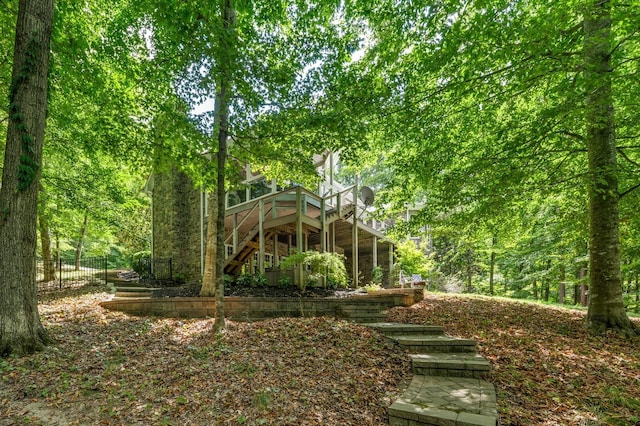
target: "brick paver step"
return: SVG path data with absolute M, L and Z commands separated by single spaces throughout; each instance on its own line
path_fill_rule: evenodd
M 414 375 L 410 385 L 403 395 L 390 406 L 388 410 L 390 426 L 397 426 L 450 425 L 455 426 L 497 426 L 499 417 L 497 413 L 495 389 L 491 383 L 483 380 L 467 378 L 455 378 Z
M 406 349 L 411 353 L 448 353 L 475 352 L 476 348 L 476 344 L 474 340 L 470 339 L 464 339 L 443 335 L 426 336 L 424 335 L 405 335 L 389 337 L 394 341 Z
M 422 375 L 487 379 L 491 373 L 491 364 L 485 358 L 478 354 L 477 353 L 446 353 L 414 354 L 410 355 L 412 362 L 413 374 Z
M 439 335 L 444 333 L 444 327 L 431 325 L 407 324 L 397 323 L 383 322 L 379 323 L 369 324 L 370 327 L 387 336 L 412 335 Z

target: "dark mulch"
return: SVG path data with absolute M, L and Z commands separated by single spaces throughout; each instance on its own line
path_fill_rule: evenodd
M 296 287 L 292 286 L 275 287 L 265 286 L 248 286 L 233 285 L 229 286 L 225 286 L 225 296 L 250 297 L 292 297 L 296 298 L 307 297 L 345 297 L 350 293 L 343 290 L 337 291 L 334 289 L 327 289 L 316 287 L 309 287 L 303 291 Z M 182 286 L 184 287 L 167 288 L 163 288 L 153 291 L 152 297 L 198 297 L 200 292 L 200 286 Z

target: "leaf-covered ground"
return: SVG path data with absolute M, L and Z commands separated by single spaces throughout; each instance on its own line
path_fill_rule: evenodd
M 529 303 L 479 297 L 461 297 L 438 295 L 427 295 L 424 301 L 410 308 L 395 308 L 389 317 L 392 321 L 445 325 L 447 333 L 456 336 L 476 339 L 480 351 L 493 365 L 493 381 L 496 387 L 502 425 L 634 425 L 640 416 L 640 338 L 626 339 L 613 334 L 602 336 L 589 335 L 584 326 L 584 312 Z
M 253 323 L 228 322 L 228 331 L 222 336 L 212 333 L 213 319 L 185 320 L 130 316 L 101 309 L 97 303 L 109 297 L 105 292 L 45 300 L 40 305 L 42 320 L 55 342 L 43 352 L 19 359 L 0 359 L 0 425 L 36 424 L 55 425 L 377 425 L 387 424 L 386 409 L 410 378 L 409 361 L 403 352 L 366 327 L 326 318 L 298 319 L 279 319 Z
M 43 322 L 56 342 L 43 352 L 22 358 L 0 359 L 0 425 L 37 424 L 52 425 L 387 425 L 386 408 L 410 379 L 408 357 L 365 327 L 331 319 L 282 319 L 251 323 L 229 323 L 228 332 L 219 337 L 211 332 L 212 320 L 183 320 L 133 316 L 102 310 L 97 303 L 109 296 L 104 292 L 75 292 L 63 298 L 51 293 L 40 304 Z M 611 334 L 598 337 L 586 333 L 583 312 L 498 299 L 427 295 L 424 301 L 410 308 L 395 308 L 389 316 L 394 321 L 445 325 L 448 334 L 477 339 L 481 353 L 492 362 L 502 425 L 633 425 L 640 414 L 640 338 L 624 339 Z

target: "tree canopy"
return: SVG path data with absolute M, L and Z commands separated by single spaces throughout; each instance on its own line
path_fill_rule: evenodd
M 552 286 L 560 296 L 561 283 L 581 288 L 589 276 L 589 325 L 596 331 L 610 326 L 631 333 L 621 302 L 633 303 L 624 293 L 638 276 L 638 189 L 640 117 L 636 99 L 639 93 L 640 11 L 634 4 L 607 0 L 543 1 L 476 0 L 472 1 L 308 1 L 216 0 L 200 1 L 60 0 L 55 3 L 48 81 L 47 129 L 44 139 L 39 210 L 54 234 L 73 243 L 86 217 L 96 235 L 131 252 L 144 250 L 147 202 L 138 192 L 149 171 L 178 167 L 203 188 L 225 190 L 217 172 L 229 183 L 238 177 L 237 163 L 249 162 L 269 176 L 304 183 L 319 179 L 311 163 L 312 155 L 327 150 L 342 152 L 343 174 L 362 174 L 364 182 L 376 188 L 379 210 L 391 215 L 414 211 L 407 227 L 396 221 L 399 237 L 409 232 L 428 231 L 430 243 L 422 246 L 433 265 L 433 277 L 460 279 L 464 290 L 540 298 L 540 287 Z M 0 6 L 1 39 L 0 80 L 10 94 L 16 6 L 10 3 Z M 7 103 L 0 111 L 0 135 L 6 135 L 11 113 Z M 229 141 L 229 163 L 209 160 L 222 150 L 221 140 Z M 216 98 L 216 109 L 202 107 Z

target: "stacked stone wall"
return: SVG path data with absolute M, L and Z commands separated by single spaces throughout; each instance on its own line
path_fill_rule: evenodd
M 194 188 L 192 181 L 185 175 L 175 171 L 164 173 L 157 173 L 154 177 L 153 200 L 153 256 L 157 258 L 172 258 L 173 276 L 190 281 L 196 281 L 201 279 L 200 211 L 201 207 L 200 192 Z

